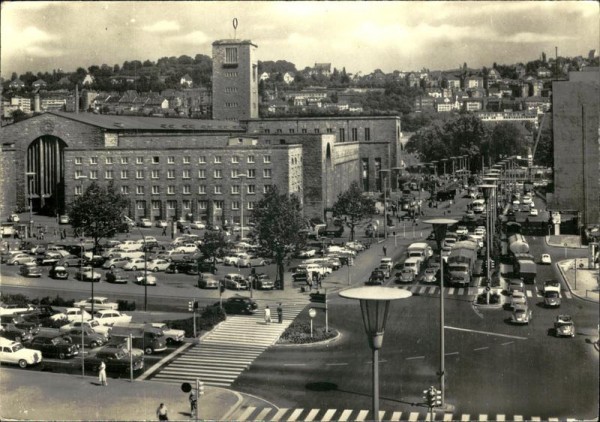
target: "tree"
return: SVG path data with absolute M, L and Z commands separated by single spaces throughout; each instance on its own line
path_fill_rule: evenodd
M 255 236 L 261 246 L 270 252 L 275 259 L 277 267 L 277 275 L 276 280 L 280 280 L 280 288 L 284 290 L 284 263 L 286 256 L 294 250 L 302 247 L 304 243 L 302 232 L 306 227 L 307 223 L 303 216 L 300 201 L 296 195 L 280 194 L 278 188 L 274 185 L 256 205 L 250 220 L 255 224 Z
M 94 242 L 94 248 L 98 250 L 99 241 L 104 238 L 112 237 L 118 230 L 122 226 L 123 214 L 128 205 L 128 200 L 121 194 L 116 189 L 113 183 L 110 183 L 106 186 L 102 186 L 95 182 L 92 182 L 81 196 L 77 197 L 70 205 L 69 215 L 71 220 L 71 224 L 73 228 L 92 238 Z
M 489 141 L 489 147 L 488 154 L 494 163 L 500 156 L 523 155 L 526 153 L 526 148 L 529 144 L 528 139 L 529 135 L 523 126 L 520 124 L 512 122 L 500 122 L 494 126 Z
M 216 264 L 216 259 L 224 257 L 228 246 L 228 242 L 225 238 L 224 232 L 221 231 L 207 230 L 204 236 L 203 243 L 199 247 L 200 250 L 204 259 L 212 261 L 215 266 Z
M 376 211 L 374 199 L 369 197 L 363 197 L 363 193 L 357 181 L 353 181 L 350 186 L 349 189 L 339 194 L 337 199 L 333 206 L 333 217 L 346 217 L 346 223 L 350 230 L 350 240 L 354 240 L 355 228 L 358 224 L 368 216 L 374 214 Z

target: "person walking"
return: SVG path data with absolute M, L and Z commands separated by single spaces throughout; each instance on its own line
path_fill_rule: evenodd
M 282 305 L 280 302 L 277 309 L 278 319 L 278 323 L 282 324 L 283 320 L 283 312 Z
M 383 252 L 384 256 L 387 256 L 387 249 L 385 245 L 383 247 Z
M 168 421 L 168 411 L 167 407 L 164 403 L 160 403 L 159 407 L 157 409 L 156 413 L 159 421 Z
M 99 381 L 102 386 L 107 386 L 106 367 L 106 363 L 105 365 L 104 361 L 101 361 L 99 368 Z
M 163 228 L 162 233 L 161 235 L 163 236 L 167 236 L 167 227 L 166 224 Z
M 271 312 L 269 306 L 267 305 L 264 311 L 264 314 L 265 324 L 270 324 L 271 322 Z

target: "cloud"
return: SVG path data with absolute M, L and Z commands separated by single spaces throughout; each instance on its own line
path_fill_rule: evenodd
M 141 29 L 148 32 L 161 33 L 177 31 L 181 28 L 178 22 L 170 20 L 162 20 L 150 25 L 145 26 Z
M 506 42 L 515 43 L 534 43 L 555 42 L 573 39 L 578 38 L 566 35 L 546 34 L 535 33 L 531 32 L 520 32 L 504 38 L 502 39 Z
M 205 44 L 213 39 L 209 37 L 201 31 L 194 31 L 187 34 L 178 36 L 172 36 L 168 38 L 168 41 L 185 44 L 192 45 L 201 45 Z
M 62 51 L 52 47 L 60 40 L 59 36 L 51 34 L 40 29 L 35 26 L 28 26 L 23 29 L 19 29 L 15 26 L 7 25 L 2 30 L 2 38 L 12 40 L 8 43 L 3 43 L 2 46 L 9 53 L 17 54 L 24 53 L 30 56 L 37 57 L 49 57 L 53 55 L 63 55 Z

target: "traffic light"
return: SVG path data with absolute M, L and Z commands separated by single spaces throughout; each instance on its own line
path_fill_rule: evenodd
M 433 392 L 434 392 L 433 405 L 434 407 L 441 406 L 442 406 L 442 394 L 441 390 L 436 390 L 434 387 Z
M 315 303 L 326 303 L 327 299 L 326 298 L 326 293 L 322 293 L 316 292 L 318 293 L 312 293 L 308 296 L 310 296 L 310 302 Z
M 193 306 L 194 310 L 200 309 L 199 308 L 199 303 L 198 301 L 194 301 L 194 305 Z
M 188 311 L 192 312 L 194 308 L 194 305 L 195 301 L 189 301 L 188 304 Z
M 198 396 L 201 396 L 205 394 L 205 389 L 204 382 L 198 380 L 197 383 L 198 392 Z
M 435 389 L 432 385 L 429 389 L 425 390 L 423 390 L 423 398 L 428 407 L 434 407 L 435 393 Z

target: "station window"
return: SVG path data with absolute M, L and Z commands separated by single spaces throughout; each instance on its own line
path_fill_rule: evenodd
M 136 159 L 136 164 L 143 164 L 144 162 L 144 157 L 142 156 L 137 156 Z
M 167 194 L 170 195 L 174 195 L 175 193 L 175 186 L 171 185 L 167 186 Z
M 136 179 L 143 179 L 144 177 L 144 170 L 139 169 L 137 170 L 136 171 Z

